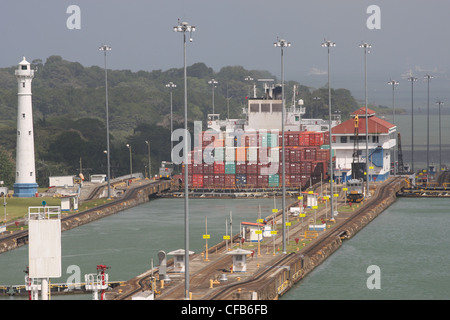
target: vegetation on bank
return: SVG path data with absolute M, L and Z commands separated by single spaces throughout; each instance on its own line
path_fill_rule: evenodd
M 77 175 L 81 172 L 87 177 L 91 174 L 106 173 L 107 159 L 105 154 L 106 140 L 105 75 L 103 68 L 97 66 L 85 67 L 79 63 L 67 61 L 58 56 L 49 56 L 45 62 L 39 59 L 32 60 L 32 67 L 37 70 L 33 82 L 33 103 L 37 181 L 40 186 L 48 186 L 48 176 Z M 133 72 L 129 70 L 108 70 L 108 91 L 110 127 L 110 153 L 112 177 L 128 174 L 130 169 L 130 155 L 126 144 L 131 145 L 133 172 L 148 172 L 148 147 L 145 141 L 150 141 L 151 174 L 156 174 L 161 160 L 170 160 L 170 92 L 166 84 L 173 81 L 177 86 L 173 91 L 173 114 L 174 128 L 184 127 L 184 108 L 183 71 L 180 67 L 164 71 L 160 70 Z M 215 93 L 215 112 L 220 114 L 222 118 L 243 118 L 242 110 L 246 105 L 251 83 L 244 79 L 250 75 L 253 79 L 267 78 L 278 79 L 267 71 L 247 70 L 241 66 L 228 66 L 216 71 L 201 62 L 188 67 L 188 109 L 189 128 L 193 130 L 193 121 L 202 121 L 205 129 L 207 114 L 212 112 L 212 93 L 208 81 L 214 78 L 218 83 Z M 0 69 L 0 111 L 2 115 L 0 122 L 0 179 L 11 189 L 14 182 L 17 104 L 17 84 L 14 72 L 17 66 Z M 286 96 L 287 106 L 292 102 L 294 83 L 296 87 L 296 98 L 304 100 L 307 116 L 328 119 L 328 87 L 313 89 L 290 80 L 286 85 Z M 359 106 L 348 89 L 332 89 L 333 106 L 340 111 L 344 119 Z M 260 87 L 257 95 L 262 96 Z

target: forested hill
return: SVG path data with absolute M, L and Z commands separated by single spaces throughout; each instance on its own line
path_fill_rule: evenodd
M 32 68 L 36 70 L 33 82 L 33 105 L 35 134 L 36 164 L 39 186 L 48 184 L 48 176 L 78 174 L 81 166 L 84 174 L 106 172 L 106 157 L 104 152 L 106 145 L 105 73 L 103 68 L 98 66 L 85 67 L 78 63 L 64 60 L 59 56 L 50 56 L 44 63 L 41 59 L 32 60 Z M 177 86 L 173 91 L 173 108 L 175 127 L 183 125 L 184 105 L 183 68 L 174 68 L 165 71 L 159 70 L 150 71 L 108 70 L 108 92 L 110 123 L 112 176 L 129 173 L 129 151 L 125 146 L 128 142 L 133 148 L 133 171 L 143 171 L 148 163 L 146 139 L 151 141 L 152 170 L 155 174 L 161 160 L 170 160 L 170 92 L 166 84 L 173 81 Z M 217 72 L 200 62 L 188 67 L 188 116 L 190 121 L 198 120 L 205 121 L 208 113 L 212 113 L 212 89 L 208 81 L 214 78 L 218 83 L 215 92 L 215 112 L 220 113 L 222 117 L 240 118 L 251 84 L 244 79 L 250 75 L 253 79 L 266 78 L 277 79 L 267 71 L 247 70 L 240 66 L 225 66 Z M 14 72 L 18 66 L 0 69 L 0 179 L 10 186 L 14 183 L 14 174 L 9 167 L 14 163 L 16 139 L 17 83 Z M 308 108 L 307 116 L 328 118 L 328 90 L 324 88 L 312 89 L 292 81 L 286 83 L 286 99 L 289 106 L 293 92 L 293 85 L 297 84 L 297 98 L 302 98 Z M 333 105 L 339 109 L 344 117 L 359 106 L 347 89 L 337 89 L 332 92 Z

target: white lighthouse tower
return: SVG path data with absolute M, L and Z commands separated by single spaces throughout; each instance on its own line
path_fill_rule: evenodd
M 36 182 L 35 165 L 34 140 L 32 108 L 32 96 L 31 85 L 35 70 L 31 70 L 31 65 L 25 58 L 19 63 L 18 68 L 15 73 L 18 83 L 18 103 L 17 126 L 16 168 L 16 178 L 14 186 L 14 197 L 30 197 L 35 196 L 38 186 Z

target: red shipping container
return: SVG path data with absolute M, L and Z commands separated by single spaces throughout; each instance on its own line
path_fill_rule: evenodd
M 235 179 L 236 179 L 235 175 L 231 174 L 227 174 L 223 177 L 225 177 L 224 182 L 225 187 L 228 188 L 234 188 L 235 186 Z
M 192 187 L 195 188 L 203 188 L 203 175 L 199 174 L 194 174 L 192 177 Z
M 215 162 L 214 165 L 214 173 L 215 175 L 220 174 L 224 174 L 225 172 L 225 163 L 223 162 Z
M 221 174 L 217 175 L 216 173 L 214 176 L 214 187 L 217 188 L 224 188 L 225 186 L 225 175 Z
M 203 184 L 204 188 L 209 188 L 214 186 L 214 176 L 212 175 L 204 175 L 203 178 Z
M 289 173 L 292 175 L 296 175 L 301 173 L 301 163 L 290 163 L 289 168 Z
M 314 161 L 316 158 L 316 149 L 318 148 L 305 148 L 304 153 L 304 160 L 308 161 Z
M 256 174 L 254 175 L 258 174 L 258 164 L 247 164 L 246 167 L 246 173 L 249 174 Z
M 280 132 L 278 136 L 278 146 L 282 147 L 282 133 Z M 284 137 L 285 145 L 285 147 L 288 146 L 288 142 L 289 142 L 288 136 L 285 131 Z
M 268 175 L 258 175 L 257 178 L 257 187 L 261 188 L 268 187 Z
M 236 174 L 246 174 L 247 172 L 247 164 L 244 162 L 236 162 Z
M 285 162 L 290 162 L 290 148 L 285 147 Z M 282 158 L 283 152 L 282 154 L 282 149 L 280 146 L 279 151 L 279 161 L 281 164 L 282 160 Z
M 193 170 L 192 171 L 193 174 L 203 174 L 203 165 L 201 164 L 195 164 L 195 162 L 192 166 Z
M 203 166 L 203 174 L 206 175 L 213 174 L 214 172 L 214 165 L 212 164 L 208 164 L 204 163 Z
M 247 174 L 247 186 L 250 187 L 257 187 L 258 181 L 257 183 L 258 179 L 256 179 L 259 177 L 255 174 Z
M 288 136 L 288 145 L 291 146 L 299 146 L 299 137 L 298 133 L 289 133 Z M 286 133 L 285 134 L 286 136 Z

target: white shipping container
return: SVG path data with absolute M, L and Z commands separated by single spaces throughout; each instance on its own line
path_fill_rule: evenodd
M 234 147 L 225 147 L 225 162 L 234 162 L 235 160 L 235 153 L 236 151 Z
M 215 147 L 214 150 L 214 161 L 217 162 L 224 162 L 224 147 Z
M 248 162 L 252 164 L 256 164 L 258 160 L 258 147 L 248 147 L 247 154 L 247 158 Z

